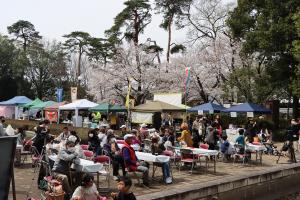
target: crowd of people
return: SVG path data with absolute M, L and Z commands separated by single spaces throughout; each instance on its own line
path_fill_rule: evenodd
M 100 196 L 94 184 L 92 175 L 75 171 L 70 168 L 72 163 L 78 163 L 80 158 L 86 159 L 81 144 L 84 143 L 88 145 L 88 150 L 92 151 L 94 159 L 100 155 L 106 155 L 111 159 L 113 175 L 113 179 L 118 181 L 118 188 L 120 192 L 118 194 L 112 193 L 111 195 L 113 199 L 135 199 L 134 195 L 129 190 L 132 183 L 128 177 L 128 173 L 137 171 L 143 173 L 143 184 L 149 187 L 149 163 L 139 160 L 136 155 L 136 151 L 144 151 L 146 148 L 146 140 L 150 143 L 150 153 L 154 155 L 163 155 L 169 146 L 199 148 L 202 144 L 206 144 L 209 150 L 219 150 L 227 160 L 231 157 L 230 146 L 232 145 L 223 129 L 220 117 L 217 114 L 215 118 L 210 120 L 203 116 L 197 116 L 194 121 L 183 122 L 180 127 L 180 132 L 176 131 L 176 128 L 165 122 L 158 130 L 146 124 L 142 124 L 130 128 L 125 125 L 121 126 L 119 132 L 109 128 L 109 125 L 104 125 L 89 131 L 83 142 L 76 132 L 71 127 L 64 127 L 61 132 L 55 136 L 50 134 L 49 121 L 42 121 L 35 129 L 35 136 L 29 140 L 25 140 L 26 136 L 25 131 L 28 127 L 17 128 L 15 131 L 18 136 L 18 144 L 27 144 L 31 142 L 38 155 L 51 155 L 55 154 L 57 157 L 54 163 L 50 164 L 53 177 L 60 182 L 69 199 L 99 199 Z M 246 154 L 247 159 L 251 159 L 251 153 L 246 150 L 245 146 L 250 143 L 262 143 L 266 145 L 267 151 L 271 153 L 272 137 L 272 132 L 265 127 L 255 122 L 255 120 L 249 120 L 245 127 L 238 130 L 239 135 L 233 143 L 238 147 L 239 154 Z M 287 131 L 286 138 L 290 146 L 297 141 L 294 146 L 299 147 L 299 120 L 293 119 L 290 126 Z M 155 163 L 162 169 L 163 179 L 167 185 L 173 182 L 168 163 Z M 39 181 L 49 174 L 42 166 L 39 175 Z M 4 118 L 0 117 L 0 134 L 5 135 L 5 132 L 3 128 Z M 76 180 L 74 184 L 78 186 L 77 188 L 72 187 L 70 176 L 73 173 Z M 81 198 L 86 195 L 87 198 Z M 119 172 L 121 169 L 122 175 Z

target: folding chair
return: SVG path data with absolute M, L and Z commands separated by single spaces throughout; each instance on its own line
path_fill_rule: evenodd
M 242 148 L 244 147 L 238 144 L 236 144 L 234 145 L 235 153 L 233 155 L 233 164 L 235 163 L 236 159 L 242 159 L 243 163 L 242 161 L 243 165 L 245 162 L 245 160 L 247 156 L 245 152 L 245 148 Z M 241 149 L 244 149 L 243 153 L 241 153 Z
M 193 169 L 198 160 L 195 155 L 194 155 L 192 150 L 188 149 L 180 149 L 181 158 L 180 162 L 182 163 L 180 164 L 185 163 L 190 163 L 191 165 L 191 175 L 193 171 Z M 179 172 L 181 168 L 181 164 L 179 167 Z
M 172 146 L 168 146 L 167 149 L 167 151 L 172 152 L 172 156 L 169 152 L 170 156 L 170 164 L 172 164 L 173 162 L 174 166 L 179 166 L 178 164 L 180 161 L 181 160 L 180 151 L 176 149 L 176 148 Z
M 40 154 L 35 146 L 32 146 L 31 149 L 31 153 L 32 165 L 34 168 L 34 174 L 36 171 L 38 167 L 39 169 L 41 162 L 44 150 L 42 150 L 41 154 Z
M 93 159 L 94 161 L 94 162 L 103 164 L 104 167 L 103 170 L 97 172 L 97 188 L 99 188 L 99 176 L 103 176 L 105 177 L 107 182 L 108 182 L 108 187 L 107 187 L 109 190 L 110 186 L 110 178 L 111 164 L 111 160 L 109 156 L 103 155 L 99 155 L 101 156 L 98 156 Z
M 94 152 L 87 150 L 83 150 L 84 155 L 87 160 L 92 160 L 94 156 Z
M 84 150 L 88 150 L 89 146 L 90 145 L 86 145 L 82 144 L 83 145 L 80 145 L 83 151 Z

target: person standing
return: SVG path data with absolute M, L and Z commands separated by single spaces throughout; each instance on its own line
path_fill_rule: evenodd
M 4 124 L 5 120 L 4 116 L 0 116 L 0 137 L 5 136 L 7 135 L 4 129 Z
M 182 123 L 181 126 L 182 131 L 181 135 L 182 136 L 176 139 L 180 142 L 182 142 L 187 143 L 185 144 L 189 147 L 193 147 L 193 142 L 191 133 L 189 132 L 188 125 L 187 123 Z

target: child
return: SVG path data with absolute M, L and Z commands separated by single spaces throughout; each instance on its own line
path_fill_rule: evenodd
M 221 147 L 221 152 L 223 153 L 224 157 L 225 160 L 226 158 L 227 162 L 230 158 L 230 156 L 231 156 L 229 152 L 229 148 L 230 144 L 227 139 L 227 135 L 223 135 L 222 138 L 223 142 L 222 140 Z
M 95 200 L 102 199 L 102 198 L 99 194 L 97 190 L 96 186 L 93 181 L 93 176 L 88 174 L 85 174 L 82 180 L 81 186 L 78 186 L 74 192 L 72 198 L 72 200 L 86 200 L 84 199 L 91 200 Z
M 135 195 L 131 192 L 130 191 L 131 185 L 132 187 L 132 182 L 130 178 L 126 177 L 121 177 L 119 182 L 118 183 L 117 187 L 119 192 L 118 194 L 114 193 L 111 193 L 111 198 L 112 196 L 113 200 L 136 200 L 136 199 Z

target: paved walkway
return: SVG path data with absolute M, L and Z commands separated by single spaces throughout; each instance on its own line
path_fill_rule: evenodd
M 217 162 L 217 172 L 215 175 L 213 172 L 213 164 L 210 162 L 208 174 L 207 172 L 206 174 L 203 166 L 204 162 L 203 161 L 201 166 L 191 174 L 189 173 L 189 169 L 183 169 L 179 172 L 177 168 L 173 168 L 174 183 L 170 185 L 166 185 L 159 181 L 152 181 L 149 188 L 144 188 L 136 185 L 132 189 L 136 196 L 153 193 L 160 191 L 175 190 L 179 190 L 183 185 L 188 186 L 190 185 L 201 184 L 208 181 L 217 180 L 227 177 L 237 176 L 251 174 L 251 172 L 255 172 L 268 169 L 269 167 L 273 167 L 285 165 L 288 165 L 287 161 L 287 157 L 281 157 L 279 164 L 276 164 L 277 156 L 263 155 L 263 164 L 246 164 L 236 163 L 233 166 L 232 162 L 227 163 L 221 162 Z M 30 163 L 26 163 L 26 164 L 20 167 L 15 167 L 15 176 L 16 186 L 17 200 L 23 200 L 27 199 L 27 195 L 36 199 L 40 199 L 40 192 L 37 188 L 37 179 L 38 173 L 34 173 Z M 116 190 L 116 182 L 111 179 L 111 186 L 112 190 Z M 161 171 L 162 170 L 158 169 L 155 175 L 158 179 L 161 177 Z M 297 158 L 300 159 L 300 154 L 297 152 Z M 150 173 L 152 176 L 152 167 L 150 167 Z M 9 198 L 12 199 L 11 192 Z M 135 182 L 137 180 L 132 180 Z

